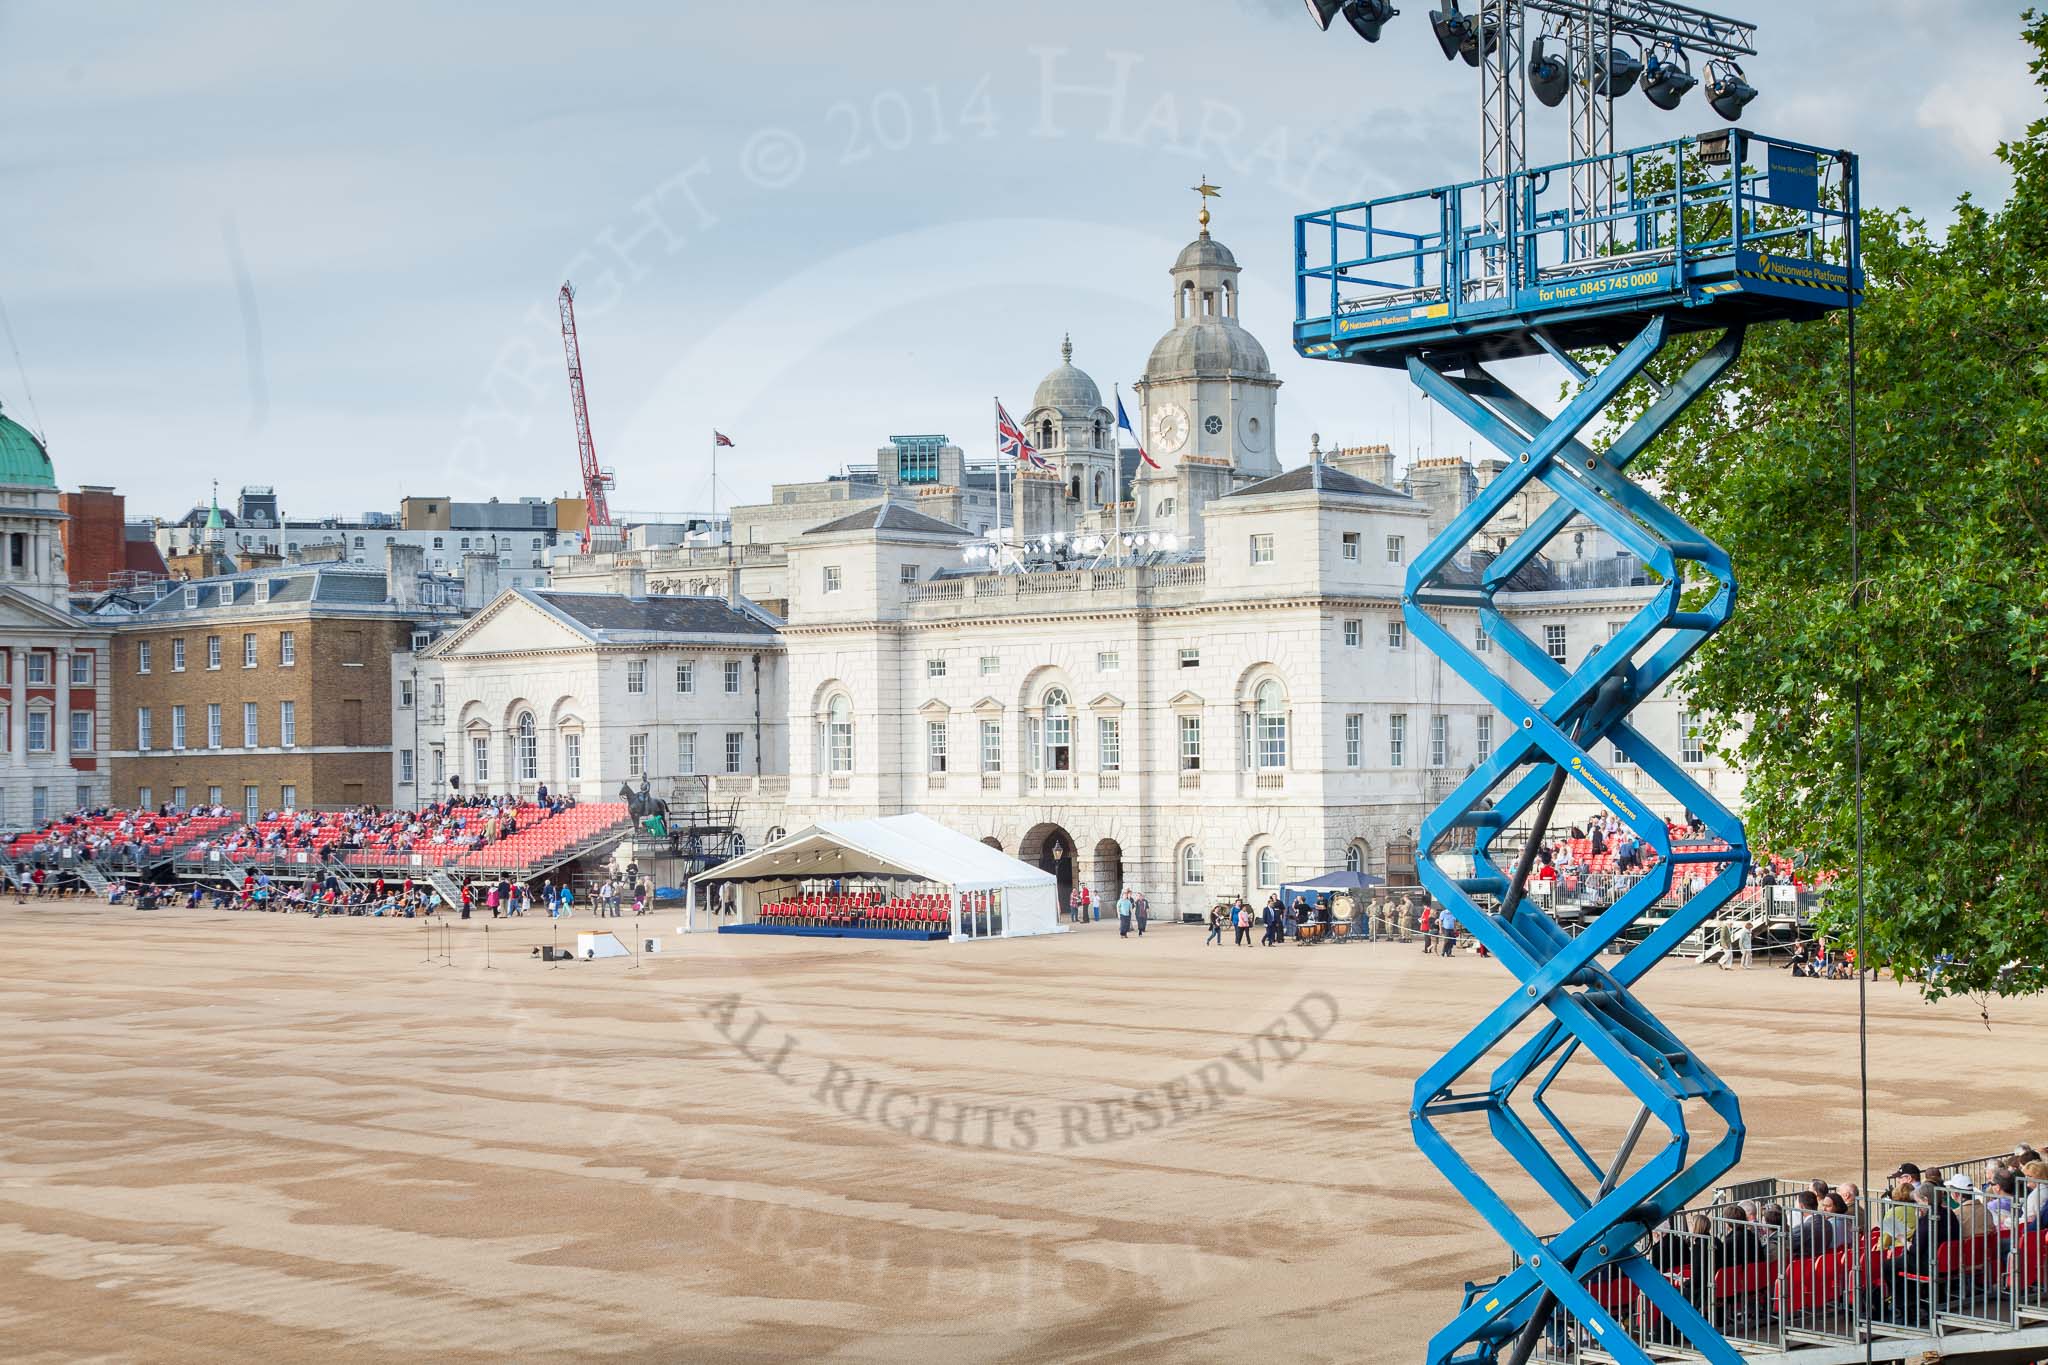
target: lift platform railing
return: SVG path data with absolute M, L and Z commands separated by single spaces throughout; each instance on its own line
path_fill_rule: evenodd
M 1735 129 L 1529 169 L 1508 176 L 1508 223 L 1489 222 L 1483 206 L 1500 185 L 1498 177 L 1369 200 L 1300 215 L 1295 220 L 1297 324 L 1330 323 L 1403 307 L 1450 319 L 1470 313 L 1488 315 L 1548 303 L 1563 282 L 1623 277 L 1618 291 L 1688 288 L 1710 267 L 1749 252 L 1813 262 L 1842 262 L 1857 200 L 1852 162 L 1839 152 Z M 1617 197 L 1605 211 L 1574 211 L 1569 199 L 1572 171 L 1597 163 L 1613 177 Z M 1725 169 L 1708 159 L 1723 144 L 1730 150 Z M 1510 272 L 1504 298 L 1497 287 L 1501 270 Z M 1573 297 L 1602 294 L 1581 284 Z

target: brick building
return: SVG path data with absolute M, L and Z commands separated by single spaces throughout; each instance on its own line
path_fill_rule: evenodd
M 248 813 L 281 808 L 387 803 L 391 800 L 390 657 L 411 648 L 419 625 L 460 615 L 460 583 L 422 571 L 418 551 L 398 546 L 383 571 L 348 565 L 289 566 L 204 580 L 177 587 L 116 628 L 112 642 L 112 791 L 117 805 L 220 804 Z

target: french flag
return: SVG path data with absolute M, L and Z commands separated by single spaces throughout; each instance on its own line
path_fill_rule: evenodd
M 1117 427 L 1128 436 L 1130 444 L 1135 447 L 1144 463 L 1157 470 L 1162 467 L 1150 457 L 1139 440 L 1119 395 L 1116 399 L 1117 407 Z

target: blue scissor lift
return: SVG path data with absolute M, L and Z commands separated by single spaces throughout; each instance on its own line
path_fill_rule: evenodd
M 1752 323 L 1811 320 L 1849 304 L 1863 285 L 1856 256 L 1857 168 L 1852 155 L 1731 129 L 1599 157 L 1614 192 L 1597 211 L 1573 213 L 1567 192 L 1575 161 L 1478 181 L 1309 213 L 1296 219 L 1296 349 L 1305 356 L 1404 369 L 1425 393 L 1497 448 L 1509 464 L 1411 565 L 1402 597 L 1407 626 L 1508 719 L 1509 736 L 1421 825 L 1419 877 L 1515 978 L 1512 993 L 1417 1081 L 1410 1117 L 1419 1147 L 1510 1245 L 1514 1268 L 1496 1281 L 1468 1286 L 1461 1313 L 1431 1340 L 1430 1365 L 1524 1361 L 1538 1345 L 1647 1365 L 1642 1319 L 1654 1314 L 1663 1340 L 1723 1365 L 1740 1357 L 1639 1249 L 1640 1241 L 1738 1162 L 1744 1131 L 1736 1096 L 1631 994 L 1631 986 L 1742 888 L 1750 861 L 1741 821 L 1629 723 L 1628 715 L 1728 618 L 1736 588 L 1728 556 L 1625 474 L 1630 462 L 1733 365 Z M 1577 515 L 1594 522 L 1649 566 L 1660 586 L 1646 606 L 1574 669 L 1559 663 L 1497 610 L 1494 596 Z M 1657 857 L 1653 870 L 1573 938 L 1519 893 L 1566 781 L 1618 816 Z M 1627 1089 L 1635 1113 L 1619 1149 L 1597 1159 L 1545 1093 L 1581 1049 Z M 1539 1235 L 1476 1164 L 1444 1135 L 1441 1119 L 1482 1113 L 1498 1146 L 1557 1206 L 1563 1230 Z M 1721 334 L 1600 450 L 1582 435 L 1676 334 Z M 1554 417 L 1518 394 L 1487 367 L 1494 360 L 1548 354 L 1568 370 L 1578 390 Z M 1556 499 L 1490 561 L 1461 563 L 1476 536 L 1534 479 Z M 1622 934 L 1671 889 L 1677 869 L 1720 864 L 1706 886 L 1635 944 Z M 1703 819 L 1715 847 L 1674 843 L 1663 817 L 1637 795 L 1647 784 Z M 1650 1309 L 1625 1324 L 1603 1304 L 1626 1276 Z M 1638 767 L 1645 781 L 1631 790 L 1593 755 L 1606 742 Z M 1516 867 L 1503 867 L 1494 840 L 1527 818 Z M 1687 1118 L 1704 1108 L 1717 1117 L 1713 1142 L 1696 1151 Z M 1468 623 L 1451 629 L 1448 615 L 1472 611 L 1499 651 L 1480 654 Z M 1540 1138 L 1515 1103 L 1523 1095 L 1556 1142 Z M 1515 664 L 1536 695 L 1524 696 L 1492 659 Z M 1667 1138 L 1638 1161 L 1639 1140 L 1654 1124 Z M 1447 835 L 1470 830 L 1471 847 L 1452 852 Z

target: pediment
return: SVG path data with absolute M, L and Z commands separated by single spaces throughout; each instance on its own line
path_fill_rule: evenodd
M 1005 709 L 1002 703 L 991 696 L 986 696 L 973 704 L 971 710 L 982 715 L 1000 715 Z
M 1099 711 L 1111 711 L 1123 709 L 1124 703 L 1121 698 L 1112 693 L 1105 692 L 1099 695 L 1089 702 L 1089 709 Z
M 1168 708 L 1176 710 L 1187 710 L 1200 709 L 1206 705 L 1205 701 L 1200 695 L 1190 691 L 1184 690 L 1170 699 L 1168 703 Z
M 507 590 L 458 630 L 432 647 L 431 656 L 446 661 L 472 656 L 571 648 L 589 648 L 595 643 L 592 637 L 571 622 L 516 590 Z
M 918 708 L 919 714 L 929 717 L 942 717 L 950 713 L 950 707 L 942 700 L 935 698 L 928 701 Z

